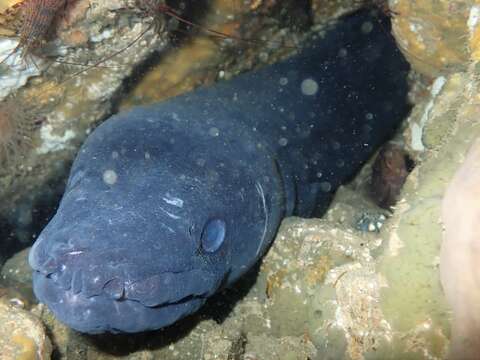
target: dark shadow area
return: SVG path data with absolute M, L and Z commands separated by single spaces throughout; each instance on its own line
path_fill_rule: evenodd
M 3 264 L 10 257 L 14 254 L 22 250 L 23 246 L 19 242 L 16 236 L 14 231 L 15 227 L 5 218 L 0 218 L 0 240 L 1 238 L 0 247 L 0 264 Z
M 31 246 L 41 231 L 48 223 L 55 213 L 66 186 L 66 176 L 61 176 L 45 184 L 42 192 L 20 200 L 12 210 L 9 219 L 0 219 L 0 264 L 2 264 L 9 258 L 26 247 Z
M 309 29 L 313 24 L 312 4 L 310 0 L 298 0 L 293 3 L 288 3 L 287 8 L 283 2 L 277 2 L 274 9 L 273 8 L 273 13 L 278 12 L 280 22 L 290 28 L 301 31 L 305 31 Z
M 201 24 L 203 18 L 205 18 L 211 9 L 211 2 L 208 0 L 202 0 L 190 2 L 170 0 L 166 1 L 166 5 L 187 21 L 183 22 L 176 19 L 167 14 L 165 16 L 171 18 L 167 20 L 167 24 L 170 22 L 175 22 L 174 27 L 170 32 L 170 41 L 173 46 L 180 46 L 185 41 L 199 33 L 204 32 L 201 26 L 192 26 L 186 22 L 190 22 L 197 24 Z

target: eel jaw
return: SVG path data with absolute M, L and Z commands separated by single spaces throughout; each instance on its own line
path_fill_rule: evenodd
M 86 333 L 95 334 L 107 332 L 116 333 L 132 333 L 158 329 L 169 325 L 199 309 L 206 302 L 206 297 L 191 296 L 174 303 L 165 304 L 157 306 L 147 306 L 136 300 L 124 298 L 115 299 L 105 292 L 101 294 L 87 297 L 82 293 L 76 293 L 73 288 L 65 290 L 49 275 L 35 271 L 33 275 L 34 293 L 41 302 L 46 304 L 59 320 L 75 330 Z
M 40 301 L 46 304 L 59 320 L 74 329 L 84 333 L 123 332 L 132 333 L 157 329 L 167 326 L 197 310 L 222 284 L 225 275 L 205 269 L 189 269 L 182 271 L 178 268 L 170 270 L 164 269 L 153 275 L 147 275 L 139 272 L 143 263 L 138 259 L 133 259 L 119 249 L 99 254 L 88 249 L 58 248 L 53 251 L 45 249 L 38 241 L 29 253 L 29 262 L 34 271 L 33 281 L 35 294 Z

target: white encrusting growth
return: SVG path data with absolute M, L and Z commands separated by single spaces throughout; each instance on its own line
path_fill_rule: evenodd
M 15 90 L 25 85 L 27 81 L 30 77 L 37 76 L 41 74 L 39 67 L 42 63 L 41 59 L 32 57 L 23 59 L 20 55 L 20 51 L 15 52 L 15 49 L 18 45 L 18 40 L 3 38 L 0 41 L 0 62 L 4 61 L 0 67 L 0 100 L 4 98 Z
M 427 104 L 424 111 L 419 123 L 413 123 L 411 127 L 411 146 L 413 150 L 418 151 L 424 151 L 425 149 L 424 145 L 422 141 L 423 133 L 423 129 L 427 122 L 430 117 L 430 114 L 434 106 L 435 98 L 440 92 L 446 82 L 446 78 L 440 75 L 434 82 L 431 89 L 431 99 Z
M 55 133 L 55 129 L 52 125 L 47 123 L 42 126 L 40 130 L 40 136 L 42 140 L 42 145 L 37 148 L 37 153 L 41 154 L 45 154 L 50 152 L 57 151 L 61 150 L 65 148 L 67 143 L 75 137 L 75 132 L 72 130 L 67 130 L 60 136 Z
M 469 30 L 469 34 L 471 38 L 473 37 L 475 30 L 480 18 L 480 7 L 479 5 L 476 5 L 472 6 L 469 13 L 469 17 L 467 23 L 468 28 Z
M 112 37 L 114 35 L 112 29 L 106 29 L 100 33 L 93 35 L 90 36 L 90 40 L 93 42 L 101 42 Z

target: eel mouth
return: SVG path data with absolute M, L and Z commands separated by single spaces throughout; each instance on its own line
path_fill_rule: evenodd
M 116 333 L 133 333 L 158 329 L 167 326 L 192 313 L 202 306 L 207 298 L 201 297 L 189 296 L 177 302 L 155 306 L 146 306 L 139 301 L 125 298 L 113 299 L 104 293 L 99 295 L 85 296 L 82 292 L 76 293 L 73 288 L 67 289 L 62 288 L 51 276 L 35 271 L 33 275 L 34 291 L 38 299 L 47 305 L 57 318 L 66 325 L 80 332 L 95 334 L 107 332 Z
M 178 265 L 173 269 L 161 269 L 154 266 L 162 261 L 152 263 L 140 258 L 136 258 L 120 249 L 113 251 L 89 251 L 85 249 L 56 249 L 53 253 L 44 251 L 41 247 L 34 246 L 29 255 L 29 262 L 34 271 L 33 281 L 35 294 L 40 301 L 46 304 L 59 320 L 75 330 L 88 333 L 119 332 L 137 332 L 158 329 L 169 325 L 181 318 L 197 310 L 221 285 L 223 277 L 204 269 L 193 269 Z

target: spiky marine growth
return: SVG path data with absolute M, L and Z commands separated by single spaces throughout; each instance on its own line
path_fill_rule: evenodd
M 33 50 L 40 48 L 44 44 L 58 17 L 60 10 L 64 8 L 66 4 L 66 0 L 24 0 L 12 5 L 4 12 L 0 14 L 0 19 L 4 18 L 4 27 L 18 34 L 19 42 L 16 48 L 6 57 L 1 61 L 4 62 L 18 51 L 20 51 L 21 57 L 25 59 L 32 54 Z
M 8 168 L 19 163 L 26 153 L 32 147 L 32 139 L 35 129 L 35 123 L 32 118 L 24 108 L 18 99 L 12 97 L 0 102 L 0 171 L 3 172 Z

